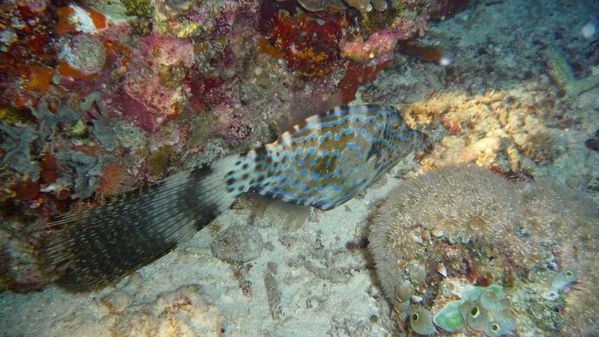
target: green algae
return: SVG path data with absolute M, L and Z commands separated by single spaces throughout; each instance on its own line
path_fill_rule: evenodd
M 69 126 L 68 126 L 66 130 L 68 135 L 76 137 L 80 137 L 86 135 L 87 133 L 87 127 L 85 123 L 80 119 L 78 121 L 73 124 Z

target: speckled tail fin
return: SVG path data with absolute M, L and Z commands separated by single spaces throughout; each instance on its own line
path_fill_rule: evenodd
M 60 275 L 58 283 L 71 290 L 84 290 L 98 288 L 115 281 L 166 254 L 178 244 L 188 239 L 231 205 L 237 196 L 227 191 L 225 184 L 225 174 L 239 162 L 239 156 L 231 156 L 218 161 L 209 166 L 179 173 L 156 183 L 124 194 L 107 203 L 71 212 L 56 221 L 50 223 L 48 229 L 51 234 L 46 249 L 50 272 Z

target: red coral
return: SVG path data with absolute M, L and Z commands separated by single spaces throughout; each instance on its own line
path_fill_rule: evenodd
M 202 78 L 201 76 L 197 76 L 190 81 L 190 91 L 192 96 L 189 100 L 188 106 L 191 111 L 202 111 L 210 109 L 214 105 L 223 101 L 225 94 L 223 86 L 224 80 L 217 78 Z
M 40 162 L 41 166 L 40 176 L 42 183 L 51 183 L 56 181 L 58 177 L 58 167 L 56 162 L 56 158 L 50 153 L 45 153 L 42 157 Z
M 124 116 L 127 120 L 131 121 L 142 129 L 148 132 L 153 132 L 158 130 L 159 126 L 154 117 L 145 105 L 127 94 L 123 93 L 116 97 L 116 103 L 121 105 L 123 110 Z
M 25 86 L 26 89 L 31 90 L 35 90 L 44 91 L 48 89 L 51 83 L 52 76 L 54 72 L 52 68 L 36 65 L 32 65 L 29 69 L 29 73 L 28 80 Z
M 376 79 L 378 73 L 385 69 L 392 64 L 393 60 L 392 55 L 391 56 L 371 63 L 365 64 L 352 63 L 348 67 L 345 75 L 338 84 L 339 91 L 343 104 L 346 104 L 355 99 L 355 95 L 360 85 L 370 82 Z
M 409 55 L 418 59 L 422 61 L 429 62 L 438 62 L 442 59 L 443 55 L 441 49 L 437 46 L 429 45 L 431 46 L 421 45 L 410 42 L 400 42 L 398 45 L 397 51 L 403 54 Z
M 112 195 L 118 194 L 123 186 L 125 181 L 125 170 L 122 165 L 117 164 L 113 163 L 107 165 L 102 168 L 102 175 L 101 173 L 99 188 L 97 189 L 97 193 L 101 199 L 106 197 Z
M 39 183 L 32 181 L 27 177 L 25 180 L 17 182 L 11 186 L 11 189 L 14 193 L 16 198 L 22 200 L 32 200 L 36 198 L 40 193 L 40 187 Z
M 382 31 L 373 33 L 367 40 L 363 40 L 361 37 L 351 41 L 343 41 L 340 45 L 341 55 L 346 58 L 361 62 L 380 57 L 386 54 L 393 53 L 397 42 L 401 38 L 406 38 L 411 35 L 403 33 L 398 33 L 394 31 L 386 30 Z
M 55 27 L 56 32 L 60 35 L 64 35 L 71 32 L 75 32 L 75 30 L 69 21 L 70 16 L 74 13 L 74 9 L 71 7 L 61 7 L 56 10 L 56 14 L 58 17 L 58 21 Z
M 270 30 L 262 32 L 272 47 L 263 45 L 260 49 L 276 57 L 282 56 L 287 62 L 288 70 L 297 71 L 300 75 L 308 77 L 320 77 L 331 73 L 340 60 L 338 46 L 342 36 L 342 29 L 347 23 L 344 14 L 332 11 L 324 11 L 320 17 L 304 15 L 291 16 L 278 11 L 272 18 L 262 17 L 260 21 L 270 23 L 261 25 L 262 29 L 269 26 Z
M 94 79 L 98 76 L 91 75 L 87 75 L 82 72 L 79 70 L 74 68 L 65 61 L 61 60 L 58 64 L 57 69 L 58 73 L 63 76 L 65 77 L 69 77 L 76 80 L 82 80 L 89 81 Z
M 96 11 L 90 8 L 89 10 L 88 8 L 88 14 L 92 20 L 94 24 L 94 26 L 98 29 L 105 29 L 106 27 L 106 18 L 103 14 Z

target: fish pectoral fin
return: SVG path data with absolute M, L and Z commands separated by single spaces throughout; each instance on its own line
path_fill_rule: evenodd
M 275 227 L 282 231 L 291 232 L 301 229 L 312 213 L 312 207 L 287 203 L 281 200 L 273 200 L 267 204 L 262 215 L 265 221 L 270 222 Z

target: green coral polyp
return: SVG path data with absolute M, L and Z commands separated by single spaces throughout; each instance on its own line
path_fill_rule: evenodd
M 490 327 L 490 331 L 493 333 L 497 333 L 500 329 L 500 325 L 497 323 L 492 323 Z
M 485 329 L 485 334 L 490 337 L 494 337 L 496 336 L 498 337 L 504 335 L 502 334 L 506 334 L 502 331 L 502 327 L 499 323 L 495 322 L 491 324 L 490 325 L 490 326 Z

